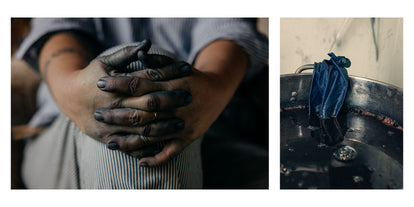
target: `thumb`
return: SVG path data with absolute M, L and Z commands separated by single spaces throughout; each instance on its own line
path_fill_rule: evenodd
M 139 164 L 141 166 L 147 167 L 148 166 L 152 167 L 160 165 L 167 162 L 169 160 L 180 153 L 183 150 L 182 141 L 178 139 L 174 139 L 167 143 L 160 152 L 152 157 L 145 157 L 140 159 Z
M 141 51 L 147 52 L 150 49 L 151 45 L 151 41 L 149 40 L 145 40 L 136 45 L 135 45 L 124 47 L 108 55 L 103 55 L 105 56 L 100 57 L 101 62 L 110 67 L 106 70 L 113 70 L 113 69 L 121 71 L 125 70 L 125 69 L 131 62 L 139 60 L 138 59 L 138 52 Z

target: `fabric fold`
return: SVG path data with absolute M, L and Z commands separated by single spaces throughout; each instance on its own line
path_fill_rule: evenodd
M 332 58 L 329 60 L 324 60 L 319 63 L 314 63 L 314 68 L 309 98 L 309 115 L 312 117 L 316 116 L 323 119 L 328 118 L 337 117 L 338 114 L 342 106 L 346 96 L 348 87 L 348 74 L 345 68 L 350 67 L 351 63 L 349 59 L 343 56 L 337 56 L 333 53 L 327 54 Z

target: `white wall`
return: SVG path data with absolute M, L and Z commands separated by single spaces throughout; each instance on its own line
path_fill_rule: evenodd
M 282 18 L 280 23 L 281 74 L 293 73 L 299 66 L 316 62 L 320 62 L 324 59 L 329 59 L 328 53 L 333 44 L 332 52 L 339 56 L 346 56 L 351 60 L 352 64 L 348 71 L 350 75 L 361 76 L 388 83 L 403 88 L 403 18 L 376 18 L 374 25 L 375 36 L 378 48 L 378 60 L 376 60 L 375 49 L 370 18 Z M 338 36 L 338 32 L 340 32 L 339 38 L 335 41 Z

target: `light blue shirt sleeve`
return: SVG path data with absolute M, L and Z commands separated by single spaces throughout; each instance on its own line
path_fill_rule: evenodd
M 24 59 L 33 69 L 39 70 L 38 66 L 38 62 L 39 50 L 43 45 L 45 41 L 47 36 L 55 32 L 69 30 L 73 31 L 76 30 L 84 32 L 91 35 L 96 35 L 94 22 L 93 19 L 78 19 L 64 18 L 60 19 L 46 18 L 35 18 L 31 20 L 31 30 L 28 36 L 24 40 L 16 53 L 16 57 L 20 59 Z
M 192 48 L 189 57 L 189 61 L 194 61 L 199 51 L 204 47 L 215 40 L 220 39 L 227 39 L 235 42 L 242 47 L 247 54 L 249 59 L 249 63 L 246 78 L 248 79 L 254 77 L 259 72 L 268 61 L 268 39 L 262 34 L 258 32 L 255 21 L 254 19 L 240 19 L 214 18 L 199 19 L 194 27 L 192 35 Z

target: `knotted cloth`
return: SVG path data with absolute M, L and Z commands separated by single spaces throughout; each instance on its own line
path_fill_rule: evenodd
M 337 56 L 333 53 L 327 54 L 332 58 L 329 60 L 324 60 L 320 63 L 314 62 L 314 68 L 309 98 L 309 115 L 312 117 L 317 116 L 323 119 L 327 118 L 336 117 L 340 110 L 345 99 L 348 87 L 348 74 L 346 68 L 350 67 L 351 63 L 349 59 L 343 56 Z

